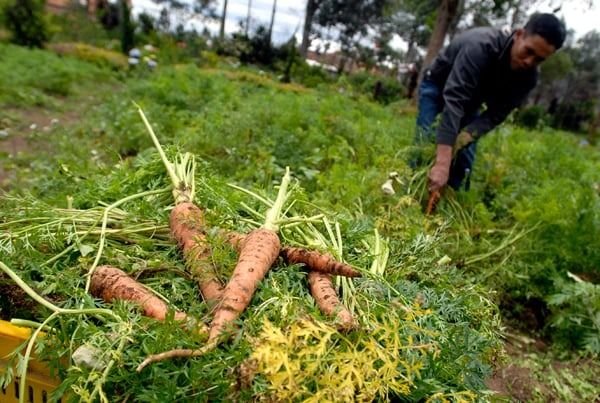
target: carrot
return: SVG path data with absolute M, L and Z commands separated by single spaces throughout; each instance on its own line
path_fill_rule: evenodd
M 425 212 L 426 215 L 432 215 L 435 211 L 438 203 L 441 198 L 441 192 L 436 190 L 430 193 L 427 205 Z
M 236 320 L 249 304 L 252 297 L 259 284 L 262 280 L 279 255 L 280 245 L 279 237 L 275 231 L 265 228 L 259 228 L 251 232 L 245 239 L 242 246 L 237 264 L 230 280 L 225 288 L 221 301 L 217 307 L 210 328 L 209 341 L 218 338 L 226 329 L 227 325 Z
M 348 264 L 336 260 L 333 256 L 315 251 L 297 247 L 285 247 L 281 249 L 280 255 L 288 264 L 304 264 L 309 270 L 319 272 L 325 274 L 338 275 L 348 277 L 360 277 L 361 273 Z
M 326 274 L 338 275 L 348 277 L 362 277 L 361 273 L 348 264 L 335 260 L 335 258 L 329 254 L 303 248 L 297 247 L 282 246 L 279 255 L 288 264 L 303 264 L 310 270 L 317 271 Z M 246 236 L 237 232 L 222 232 L 223 235 L 235 250 L 240 250 L 246 238 Z
M 289 168 L 287 168 L 281 183 L 276 200 L 266 213 L 264 224 L 259 228 L 252 231 L 240 244 L 240 249 L 238 261 L 231 277 L 223 293 L 222 299 L 216 309 L 209 333 L 209 342 L 216 341 L 241 314 L 249 304 L 252 297 L 258 286 L 277 258 L 282 247 L 279 239 L 277 222 L 281 214 L 283 206 L 289 195 L 287 189 L 291 178 Z
M 204 218 L 202 210 L 193 203 L 195 192 L 195 164 L 193 155 L 187 153 L 183 155 L 178 155 L 174 164 L 168 160 L 150 124 L 143 113 L 142 109 L 138 107 L 138 111 L 150 135 L 167 171 L 172 183 L 175 206 L 170 215 L 170 227 L 172 236 L 177 242 L 183 253 L 187 268 L 197 279 L 201 293 L 205 301 L 209 303 L 214 303 L 220 299 L 223 288 L 217 279 L 209 259 L 211 252 L 204 231 Z
M 172 358 L 200 356 L 215 348 L 234 322 L 248 306 L 256 289 L 278 256 L 281 245 L 278 235 L 278 221 L 284 204 L 288 197 L 287 188 L 291 179 L 289 168 L 286 168 L 286 172 L 280 185 L 277 198 L 266 214 L 265 222 L 260 228 L 253 230 L 241 243 L 239 257 L 231 278 L 224 290 L 221 301 L 215 308 L 215 314 L 210 326 L 209 337 L 206 345 L 197 349 L 175 349 L 148 356 L 135 370 L 140 373 L 146 366 L 152 363 Z
M 171 212 L 169 221 L 172 236 L 174 237 L 183 253 L 187 268 L 197 280 L 202 295 L 205 301 L 214 303 L 220 300 L 223 291 L 223 287 L 216 277 L 210 260 L 211 252 L 210 248 L 206 240 L 206 235 L 204 231 L 204 218 L 202 210 L 193 203 L 183 202 L 175 206 Z
M 169 309 L 166 303 L 155 295 L 146 287 L 127 275 L 126 273 L 119 269 L 111 266 L 99 266 L 92 275 L 90 291 L 93 296 L 100 298 L 106 302 L 111 302 L 117 300 L 125 300 L 133 302 L 141 307 L 145 316 L 152 317 L 158 320 L 165 320 Z M 187 319 L 187 315 L 182 312 L 175 312 L 175 319 L 179 321 L 183 321 Z
M 308 276 L 308 281 L 309 289 L 319 308 L 327 316 L 335 316 L 339 331 L 349 331 L 356 328 L 356 322 L 350 311 L 344 307 L 338 297 L 333 284 L 331 275 L 322 273 L 315 271 L 309 271 Z

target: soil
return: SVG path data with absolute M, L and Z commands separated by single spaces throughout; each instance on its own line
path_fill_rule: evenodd
M 12 318 L 31 319 L 37 305 L 20 287 L 10 283 L 10 279 L 0 273 L 0 319 L 9 321 Z

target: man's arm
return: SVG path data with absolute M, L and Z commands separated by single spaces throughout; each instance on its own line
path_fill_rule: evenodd
M 489 57 L 480 45 L 466 43 L 457 55 L 443 91 L 444 105 L 441 122 L 437 130 L 437 141 L 436 160 L 429 175 L 429 191 L 437 191 L 447 184 L 452 156 L 452 148 L 456 141 L 462 119 L 465 114 L 465 106 L 475 96 L 481 75 L 489 62 Z

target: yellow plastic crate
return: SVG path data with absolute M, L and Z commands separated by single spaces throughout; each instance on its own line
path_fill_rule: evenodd
M 25 391 L 26 391 L 25 401 L 31 403 L 45 403 L 49 401 L 50 393 L 60 384 L 60 380 L 50 376 L 48 367 L 42 362 L 37 361 L 33 355 L 28 366 Z M 6 321 L 0 320 L 0 371 L 7 367 L 7 357 L 10 353 L 28 338 L 31 332 L 30 329 L 16 326 Z M 19 380 L 14 378 L 12 383 L 0 391 L 0 403 L 10 403 L 19 401 Z

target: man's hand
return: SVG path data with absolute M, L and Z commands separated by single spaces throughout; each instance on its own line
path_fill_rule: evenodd
M 467 146 L 474 141 L 474 137 L 469 133 L 464 131 L 457 136 L 453 150 L 453 154 L 455 155 L 458 151 Z
M 452 158 L 452 146 L 439 144 L 437 147 L 436 156 L 436 161 L 428 176 L 429 180 L 429 191 L 432 192 L 440 191 L 447 183 L 449 176 L 450 166 Z
M 449 168 L 442 165 L 436 163 L 432 168 L 428 176 L 429 180 L 429 192 L 439 192 L 447 183 L 449 176 Z

